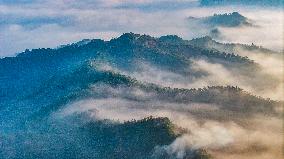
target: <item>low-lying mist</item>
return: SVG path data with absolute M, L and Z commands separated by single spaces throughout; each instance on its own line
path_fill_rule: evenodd
M 244 117 L 241 112 L 225 110 L 220 106 L 215 104 L 197 103 L 191 103 L 187 104 L 168 102 L 156 99 L 155 94 L 148 94 L 142 90 L 137 89 L 119 88 L 112 88 L 106 85 L 102 85 L 91 88 L 99 92 L 107 92 L 110 97 L 97 99 L 93 98 L 85 100 L 81 100 L 68 105 L 63 109 L 53 114 L 52 118 L 60 119 L 77 114 L 86 113 L 95 120 L 102 120 L 107 119 L 123 123 L 132 120 L 139 120 L 149 116 L 160 117 L 168 117 L 176 126 L 176 131 L 182 131 L 182 135 L 175 140 L 172 144 L 157 146 L 153 156 L 158 156 L 166 153 L 177 158 L 183 158 L 188 155 L 193 150 L 204 149 L 215 158 L 253 158 L 257 159 L 274 158 L 281 158 L 282 153 L 281 148 L 282 141 L 280 140 L 282 131 L 281 118 L 277 115 L 267 115 L 260 113 L 254 113 Z
M 168 70 L 164 70 L 156 67 L 148 63 L 138 62 L 137 70 L 131 72 L 115 68 L 109 64 L 100 62 L 94 65 L 99 69 L 106 71 L 113 71 L 125 75 L 129 76 L 143 82 L 149 83 L 153 83 L 164 87 L 179 88 L 185 88 L 189 89 L 194 88 L 200 88 L 210 86 L 225 86 L 229 85 L 234 86 L 238 86 L 256 95 L 277 100 L 283 100 L 283 86 L 284 78 L 282 67 L 283 69 L 283 62 L 281 53 L 274 55 L 269 55 L 259 52 L 258 53 L 250 51 L 242 50 L 238 50 L 238 54 L 249 57 L 249 59 L 253 60 L 259 67 L 257 71 L 245 70 L 248 68 L 243 68 L 229 67 L 221 63 L 212 63 L 205 59 L 193 59 L 187 69 L 189 73 L 185 75 L 182 75 Z M 201 72 L 204 74 L 200 76 L 193 76 L 197 72 Z
M 65 1 L 38 3 L 31 5 L 16 6 L 4 3 L 0 4 L 0 16 L 11 17 L 6 23 L 0 24 L 0 44 L 0 57 L 10 56 L 29 47 L 54 47 L 63 42 L 68 43 L 85 38 L 101 38 L 105 40 L 88 40 L 52 49 L 28 50 L 19 56 L 0 59 L 1 76 L 0 81 L 7 82 L 2 85 L 4 91 L 0 90 L 0 112 L 0 158 L 119 158 L 121 153 L 121 158 L 129 158 L 122 155 L 139 152 L 138 156 L 149 155 L 140 147 L 144 145 L 151 154 L 149 158 L 158 159 L 170 158 L 175 159 L 194 158 L 197 152 L 204 153 L 215 159 L 279 159 L 283 157 L 283 105 L 284 99 L 283 10 L 277 8 L 230 6 L 202 7 L 194 4 L 183 8 L 184 0 L 177 1 L 176 7 L 156 7 L 162 3 L 171 4 L 169 0 L 156 2 L 155 8 L 151 8 L 152 0 L 122 3 L 116 0 L 112 3 L 99 1 L 92 5 L 82 1 L 78 7 L 71 2 L 66 6 Z M 223 26 L 211 26 L 195 21 L 216 14 L 232 13 L 237 12 L 247 18 L 254 25 L 229 27 Z M 142 140 L 136 130 L 143 129 L 148 117 L 168 119 L 170 124 L 157 122 L 149 124 L 160 130 L 146 140 Z M 187 40 L 212 35 L 213 29 L 219 34 L 212 39 L 223 43 L 212 49 L 195 46 Z M 168 138 L 155 143 L 153 139 L 165 137 L 159 134 L 165 134 Z M 142 34 L 127 33 L 118 38 L 114 38 L 124 32 L 133 32 Z M 179 35 L 154 38 L 163 35 Z M 152 150 L 148 142 L 155 146 Z M 149 130 L 143 130 L 144 136 Z M 132 132 L 133 126 L 137 128 Z M 226 52 L 226 49 L 234 51 Z M 247 49 L 257 47 L 258 49 Z M 32 23 L 33 19 L 38 19 Z

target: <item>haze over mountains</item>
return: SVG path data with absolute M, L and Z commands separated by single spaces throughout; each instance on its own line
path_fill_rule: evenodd
M 220 28 L 240 28 L 253 27 L 257 27 L 251 20 L 237 12 L 233 12 L 231 13 L 219 14 L 215 14 L 212 16 L 203 17 L 199 18 L 193 17 L 188 17 L 188 23 L 196 23 L 197 26 L 203 26 L 209 30 L 210 30 L 209 35 L 215 38 L 222 39 L 222 35 L 223 36 L 220 30 Z
M 53 1 L 47 0 L 8 1 L 0 0 L 0 154 L 1 159 L 73 158 L 108 159 L 274 159 L 283 158 L 282 140 L 283 136 L 284 75 L 283 68 L 283 10 L 281 1 L 267 0 L 241 1 L 211 0 L 180 0 L 176 1 L 162 0 L 125 0 L 121 1 L 113 0 L 74 0 L 70 1 L 60 0 Z
M 237 12 L 233 12 L 233 13 L 226 14 L 228 13 L 222 14 L 215 14 L 212 16 L 207 17 L 198 19 L 200 22 L 210 26 L 213 27 L 220 27 L 218 26 L 225 27 L 235 27 L 246 26 L 250 26 L 254 25 L 250 22 L 249 23 L 249 19 L 243 16 Z M 197 18 L 191 17 L 188 18 L 191 19 L 195 19 Z
M 1 128 L 1 158 L 8 158 L 122 158 L 170 158 L 204 158 L 227 157 L 231 155 L 244 157 L 248 154 L 239 154 L 239 144 L 255 158 L 259 158 L 259 152 L 272 156 L 280 156 L 281 141 L 270 138 L 271 142 L 259 141 L 259 135 L 264 136 L 268 133 L 277 138 L 280 127 L 274 121 L 280 121 L 281 114 L 279 110 L 282 103 L 253 95 L 252 92 L 261 95 L 268 95 L 270 91 L 276 91 L 281 81 L 263 69 L 262 65 L 243 55 L 238 55 L 238 49 L 245 50 L 249 54 L 256 52 L 260 54 L 280 54 L 260 47 L 235 44 L 221 44 L 208 37 L 186 41 L 177 36 L 170 35 L 156 38 L 150 36 L 131 33 L 126 33 L 117 38 L 107 41 L 97 39 L 87 40 L 53 49 L 38 49 L 28 50 L 13 57 L 4 58 L 0 60 L 1 88 L 0 102 L 1 108 L 0 114 Z M 261 125 L 269 124 L 274 123 L 272 131 L 263 131 Z M 243 136 L 247 133 L 251 134 L 251 142 L 247 143 Z M 257 125 L 251 128 L 251 124 Z M 208 138 L 204 138 L 205 133 Z
M 67 44 L 84 39 L 90 39 L 94 37 L 109 40 L 126 32 L 132 32 L 151 35 L 157 37 L 168 34 L 177 35 L 185 39 L 190 39 L 210 35 L 213 28 L 209 28 L 192 23 L 188 23 L 186 17 L 209 17 L 215 14 L 222 14 L 236 12 L 250 20 L 258 27 L 256 28 L 247 27 L 219 28 L 217 32 L 222 34 L 217 39 L 226 42 L 231 42 L 249 44 L 253 43 L 274 50 L 282 50 L 281 34 L 283 26 L 282 21 L 283 10 L 279 7 L 251 6 L 230 6 L 200 7 L 198 3 L 186 0 L 174 1 L 160 0 L 156 1 L 148 0 L 142 0 L 137 2 L 127 0 L 123 1 L 107 1 L 97 0 L 93 2 L 73 0 L 72 2 L 66 4 L 64 0 L 55 1 L 43 0 L 30 0 L 28 1 L 0 1 L 1 12 L 0 33 L 1 37 L 0 57 L 13 56 L 17 53 L 29 48 L 54 48 L 61 44 Z M 126 15 L 134 15 L 135 19 L 131 17 Z M 265 37 L 265 40 L 260 37 Z

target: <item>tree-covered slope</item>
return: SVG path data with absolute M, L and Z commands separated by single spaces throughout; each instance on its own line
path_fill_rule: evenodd
M 269 55 L 275 55 L 279 54 L 278 52 L 259 46 L 253 44 L 249 45 L 234 43 L 223 43 L 215 41 L 215 40 L 208 36 L 204 36 L 206 37 L 197 38 L 190 40 L 189 43 L 193 45 L 193 46 L 210 49 L 217 50 L 222 52 L 231 53 L 239 53 L 240 51 L 244 51 L 258 53 L 263 53 Z
M 185 134 L 193 134 L 194 129 L 180 127 L 173 117 L 165 118 L 166 112 L 181 113 L 186 116 L 201 120 L 223 121 L 234 122 L 244 126 L 248 125 L 242 119 L 251 119 L 258 115 L 269 118 L 282 115 L 276 110 L 282 103 L 254 95 L 236 86 L 229 86 L 225 85 L 177 88 L 174 84 L 179 84 L 181 78 L 184 83 L 191 84 L 197 79 L 202 79 L 210 76 L 210 72 L 195 68 L 199 65 L 195 61 L 206 61 L 218 66 L 213 72 L 217 72 L 222 66 L 235 73 L 249 78 L 257 74 L 260 66 L 248 58 L 213 47 L 209 47 L 203 40 L 197 39 L 187 41 L 172 35 L 164 36 L 157 38 L 131 33 L 127 33 L 111 41 L 95 40 L 87 40 L 53 49 L 38 49 L 28 50 L 13 57 L 0 59 L 0 151 L 0 158 L 150 158 L 178 158 L 175 152 L 171 153 L 165 148 Z M 196 159 L 211 158 L 206 149 L 199 148 L 185 148 L 183 157 Z M 173 79 L 168 87 L 151 79 L 162 76 L 159 81 L 163 82 L 168 79 Z M 227 46 L 209 39 L 213 45 Z M 152 115 L 156 117 L 145 118 Z M 131 121 L 133 116 L 136 120 Z

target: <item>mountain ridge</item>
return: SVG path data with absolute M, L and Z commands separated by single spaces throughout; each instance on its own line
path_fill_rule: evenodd
M 18 152 L 12 155 L 17 158 L 52 158 L 56 156 L 62 158 L 82 157 L 89 158 L 116 158 L 116 156 L 127 158 L 171 159 L 176 157 L 178 152 L 169 153 L 166 148 L 185 134 L 190 135 L 192 130 L 183 129 L 174 124 L 173 118 L 163 118 L 158 114 L 154 114 L 158 110 L 183 113 L 201 121 L 207 120 L 233 122 L 247 128 L 248 123 L 240 119 L 252 120 L 256 114 L 267 118 L 280 116 L 276 109 L 283 103 L 254 95 L 237 86 L 210 84 L 204 87 L 185 86 L 181 88 L 174 84 L 192 83 L 199 79 L 210 77 L 211 73 L 198 67 L 198 63 L 216 65 L 213 72 L 224 67 L 236 75 L 241 75 L 251 80 L 252 84 L 257 83 L 253 81 L 254 75 L 264 80 L 268 77 L 258 75 L 259 66 L 248 58 L 203 47 L 205 43 L 193 43 L 174 35 L 169 35 L 156 38 L 150 36 L 131 33 L 127 33 L 117 38 L 107 41 L 97 39 L 93 40 L 86 40 L 54 49 L 40 49 L 28 50 L 16 56 L 0 59 L 0 76 L 5 78 L 0 78 L 0 138 L 3 139 L 4 151 L 0 153 L 0 157 L 6 158 L 10 149 L 14 149 Z M 211 158 L 206 149 L 198 148 L 185 148 L 184 157 L 198 159 Z M 171 81 L 165 85 L 154 80 L 158 77 L 160 82 Z M 207 38 L 207 42 L 213 40 Z M 38 149 L 30 149 L 34 146 Z M 132 112 L 136 116 L 131 116 Z
M 248 0 L 250 1 L 244 0 L 200 0 L 200 5 L 203 6 L 208 6 L 225 5 L 254 5 L 265 6 L 282 7 L 284 6 L 284 4 L 282 0 Z

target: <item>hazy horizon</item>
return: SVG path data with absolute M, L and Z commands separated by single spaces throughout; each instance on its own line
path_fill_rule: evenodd
M 27 49 L 42 48 L 55 48 L 58 46 L 68 44 L 85 39 L 101 39 L 108 40 L 117 37 L 123 33 L 130 32 L 149 35 L 158 37 L 164 35 L 177 35 L 187 40 L 194 38 L 208 35 L 209 29 L 205 26 L 197 25 L 188 21 L 187 17 L 202 17 L 211 16 L 216 13 L 227 13 L 238 12 L 256 23 L 260 27 L 252 29 L 244 27 L 238 28 L 221 28 L 224 35 L 219 39 L 215 39 L 225 42 L 229 42 L 249 44 L 253 43 L 273 50 L 283 50 L 282 44 L 283 38 L 283 9 L 280 7 L 248 6 L 233 5 L 229 6 L 200 6 L 198 0 L 179 0 L 177 1 L 163 0 L 154 1 L 150 0 L 131 1 L 127 0 L 118 1 L 120 0 L 103 1 L 101 0 L 91 1 L 62 0 L 58 1 L 38 0 L 29 0 L 25 1 L 0 1 L 0 16 L 2 20 L 0 22 L 0 43 L 3 45 L 0 48 L 0 57 L 12 56 Z M 259 37 L 267 39 L 261 41 Z M 238 33 L 238 35 L 233 34 Z

